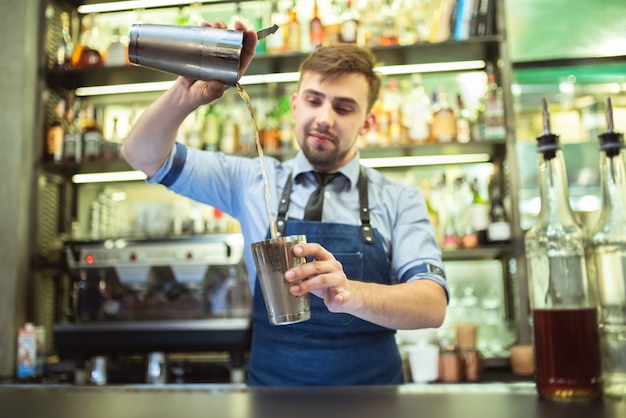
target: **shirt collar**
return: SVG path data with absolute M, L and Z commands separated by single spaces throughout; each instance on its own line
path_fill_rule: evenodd
M 338 171 L 350 181 L 350 187 L 351 189 L 356 186 L 360 173 L 360 154 L 358 150 L 355 157 L 345 165 L 341 167 Z M 301 174 L 314 171 L 313 167 L 304 155 L 301 149 L 299 150 L 294 159 L 292 178 L 293 182 Z

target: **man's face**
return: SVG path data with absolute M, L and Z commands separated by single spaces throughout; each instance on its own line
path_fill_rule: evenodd
M 309 72 L 302 75 L 298 92 L 294 93 L 292 97 L 292 112 L 295 123 L 295 133 L 297 141 L 310 163 L 317 169 L 321 171 L 333 171 L 339 169 L 353 158 L 357 149 L 357 141 L 359 134 L 364 134 L 374 126 L 375 119 L 373 115 L 367 113 L 368 85 L 364 75 L 356 73 L 347 75 L 335 79 L 322 81 L 320 75 L 316 73 Z

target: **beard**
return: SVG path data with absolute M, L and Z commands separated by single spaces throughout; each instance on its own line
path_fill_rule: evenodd
M 305 156 L 312 166 L 318 169 L 327 170 L 335 169 L 341 165 L 343 161 L 345 161 L 346 157 L 351 150 L 349 149 L 341 150 L 337 147 L 325 147 L 317 145 L 312 145 L 305 141 L 301 148 Z
M 304 140 L 300 147 L 303 153 L 309 162 L 317 169 L 326 171 L 335 170 L 345 164 L 349 154 L 354 152 L 353 146 L 347 147 L 346 149 L 342 149 L 337 145 L 341 142 L 335 138 L 332 144 L 321 145 L 317 144 L 313 141 Z M 308 133 L 305 138 L 309 137 Z

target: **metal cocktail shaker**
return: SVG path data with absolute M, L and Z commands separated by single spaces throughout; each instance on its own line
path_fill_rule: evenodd
M 219 80 L 230 86 L 234 86 L 238 79 L 239 64 L 243 43 L 243 32 L 226 29 L 221 29 L 208 27 L 144 24 L 138 23 L 131 26 L 129 37 L 128 55 L 129 61 L 133 64 L 204 81 Z

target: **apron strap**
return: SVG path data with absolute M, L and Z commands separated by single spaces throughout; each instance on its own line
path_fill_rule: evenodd
M 280 200 L 278 210 L 276 222 L 277 232 L 278 236 L 283 236 L 286 225 L 286 216 L 289 206 L 290 200 L 290 196 L 292 189 L 292 173 L 291 171 L 284 186 L 283 193 Z
M 361 229 L 364 242 L 370 244 L 374 244 L 374 234 L 370 222 L 369 202 L 368 197 L 367 176 L 365 167 L 361 165 L 360 172 L 357 184 L 357 188 L 359 192 L 360 212 Z M 287 221 L 286 217 L 290 202 L 290 197 L 292 190 L 292 173 L 290 173 L 286 181 L 279 204 L 276 222 L 277 232 L 278 236 L 283 236 Z
M 364 166 L 361 165 L 359 178 L 357 183 L 357 187 L 359 191 L 360 209 L 361 230 L 364 241 L 368 244 L 374 244 L 374 236 L 370 222 L 370 217 L 368 195 L 368 184 L 366 171 Z

